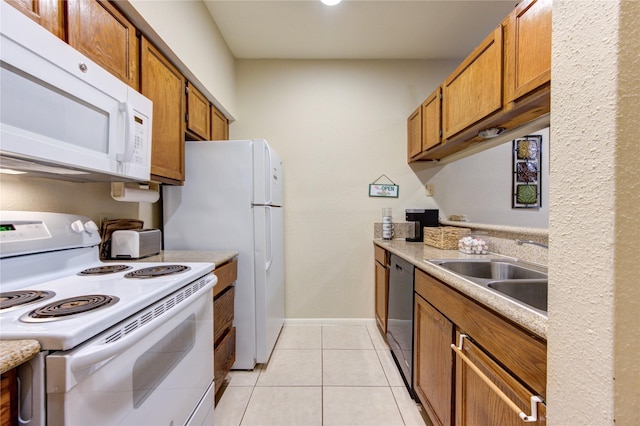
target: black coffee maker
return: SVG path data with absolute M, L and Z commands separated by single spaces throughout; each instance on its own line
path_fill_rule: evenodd
M 439 227 L 439 209 L 405 209 L 406 221 L 414 224 L 414 236 L 405 238 L 407 242 L 423 242 L 423 227 Z

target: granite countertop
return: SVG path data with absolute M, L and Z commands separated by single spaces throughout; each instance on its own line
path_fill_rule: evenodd
M 443 250 L 425 245 L 421 242 L 417 243 L 408 242 L 401 240 L 390 240 L 374 239 L 375 244 L 410 262 L 420 269 L 445 283 L 505 317 L 511 320 L 525 329 L 545 339 L 547 338 L 547 317 L 533 310 L 529 310 L 510 300 L 505 298 L 490 290 L 430 263 L 425 259 L 480 259 L 505 258 L 505 256 L 490 253 L 486 255 L 472 255 L 461 253 L 457 250 Z
M 203 251 L 191 250 L 165 250 L 156 255 L 140 259 L 140 261 L 149 262 L 207 262 L 214 263 L 215 267 L 216 267 L 229 261 L 240 254 L 236 251 L 202 250 Z
M 0 375 L 31 359 L 40 352 L 40 344 L 35 340 L 2 340 L 0 343 Z

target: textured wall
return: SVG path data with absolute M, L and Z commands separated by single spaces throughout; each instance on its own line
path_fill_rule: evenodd
M 548 417 L 550 425 L 586 424 L 595 425 L 618 424 L 638 424 L 638 414 L 632 409 L 638 394 L 638 303 L 640 289 L 637 284 L 638 273 L 637 160 L 640 149 L 629 130 L 638 124 L 638 110 L 624 105 L 628 96 L 635 90 L 637 107 L 638 44 L 637 32 L 621 29 L 621 22 L 638 22 L 637 2 L 599 1 L 553 1 L 553 45 L 551 135 L 553 146 L 551 157 L 549 277 L 549 326 Z M 635 76 L 636 85 L 624 81 L 626 76 Z

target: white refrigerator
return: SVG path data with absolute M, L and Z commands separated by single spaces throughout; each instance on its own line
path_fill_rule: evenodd
M 187 141 L 185 149 L 186 178 L 184 186 L 163 186 L 164 250 L 238 250 L 238 276 L 235 287 L 234 322 L 236 329 L 236 360 L 232 369 L 253 369 L 256 363 L 264 363 L 268 361 L 284 322 L 284 271 L 282 162 L 276 152 L 263 140 L 240 140 L 236 141 Z

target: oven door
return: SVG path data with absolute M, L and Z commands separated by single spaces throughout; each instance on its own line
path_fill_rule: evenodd
M 184 294 L 175 293 L 81 346 L 69 351 L 52 353 L 46 358 L 47 392 L 47 420 L 50 425 L 175 425 L 194 424 L 208 414 L 213 406 L 213 305 L 211 288 L 216 280 L 214 275 L 212 280 L 193 297 L 190 290 Z M 133 327 L 140 327 L 119 339 L 118 335 Z M 154 319 L 148 320 L 149 316 L 157 315 L 160 310 L 166 311 Z

